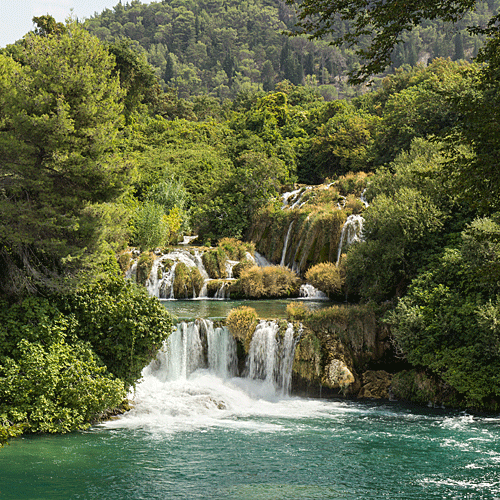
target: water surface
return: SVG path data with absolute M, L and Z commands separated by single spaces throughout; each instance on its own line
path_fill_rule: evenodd
M 500 497 L 500 419 L 442 410 L 412 408 L 393 403 L 365 403 L 354 401 L 311 400 L 277 396 L 267 391 L 260 382 L 237 379 L 223 381 L 204 370 L 198 370 L 187 379 L 170 382 L 151 379 L 138 396 L 136 409 L 125 417 L 85 432 L 62 436 L 36 436 L 16 440 L 0 452 L 0 499 L 239 499 L 243 500 L 270 499 L 496 499 Z
M 259 317 L 265 319 L 275 318 L 277 319 L 286 318 L 286 308 L 289 303 L 300 301 L 300 299 L 266 300 L 209 300 L 205 299 L 185 300 L 166 300 L 164 298 L 161 302 L 167 310 L 173 314 L 177 319 L 186 321 L 198 318 L 221 319 L 225 318 L 231 309 L 244 305 L 252 307 L 256 310 Z M 330 307 L 336 303 L 323 300 L 301 300 L 305 305 L 313 310 L 326 307 Z

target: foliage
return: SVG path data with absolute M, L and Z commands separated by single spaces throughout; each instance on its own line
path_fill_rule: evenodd
M 218 246 L 222 248 L 230 260 L 241 260 L 245 259 L 247 253 L 249 253 L 253 256 L 255 249 L 254 245 L 250 242 L 245 242 L 231 238 L 223 238 L 218 242 Z
M 205 268 L 210 278 L 221 279 L 227 278 L 227 272 L 226 267 L 227 259 L 227 255 L 223 247 L 221 246 L 214 250 L 210 250 L 203 253 L 202 257 L 202 261 Z
M 179 299 L 188 298 L 194 298 L 199 294 L 204 282 L 204 280 L 198 268 L 194 267 L 189 267 L 182 262 L 176 264 L 174 281 L 173 285 L 174 297 Z
M 305 277 L 307 282 L 308 282 L 321 291 L 325 293 L 330 297 L 334 294 L 338 293 L 342 289 L 343 281 L 340 272 L 336 265 L 333 263 L 329 262 L 327 263 L 320 263 L 313 266 L 307 271 Z
M 261 268 L 255 266 L 242 271 L 238 280 L 234 287 L 235 291 L 246 298 L 277 298 L 295 296 L 298 294 L 299 280 L 296 273 L 282 266 L 274 266 Z
M 142 52 L 154 68 L 162 84 L 177 88 L 181 97 L 205 94 L 221 102 L 225 99 L 233 99 L 241 92 L 278 89 L 284 80 L 297 84 L 305 84 L 313 91 L 324 95 L 330 100 L 342 96 L 351 96 L 357 91 L 345 83 L 345 72 L 356 73 L 365 60 L 356 53 L 357 47 L 331 45 L 334 38 L 355 34 L 354 20 L 333 19 L 333 35 L 328 34 L 320 40 L 303 37 L 289 38 L 283 34 L 284 29 L 299 34 L 301 29 L 294 26 L 297 20 L 296 6 L 252 0 L 247 2 L 208 3 L 201 1 L 178 4 L 166 2 L 154 2 L 147 4 L 136 2 L 116 6 L 86 21 L 85 26 L 101 40 L 116 44 L 125 38 L 131 39 L 134 47 Z M 398 17 L 390 29 L 399 32 L 401 43 L 397 44 L 390 60 L 391 66 L 413 65 L 440 57 L 456 59 L 474 57 L 485 35 L 467 33 L 466 26 L 484 26 L 498 10 L 498 0 L 476 2 L 477 8 L 468 12 L 452 29 L 438 17 L 434 20 L 427 19 L 419 26 L 413 26 L 411 32 L 404 30 Z M 361 37 L 359 49 L 369 49 L 371 29 L 367 36 Z M 310 1 L 309 6 L 323 8 L 323 4 Z M 365 10 L 365 5 L 350 13 L 357 14 Z M 433 6 L 425 5 L 424 14 L 433 10 Z M 297 2 L 299 9 L 309 5 Z M 393 5 L 397 2 L 388 2 L 388 12 Z M 404 9 L 404 14 L 411 13 L 412 8 Z M 195 114 L 203 119 L 203 112 Z
M 2 434 L 15 434 L 19 432 L 65 432 L 86 427 L 97 414 L 119 405 L 125 395 L 124 381 L 113 378 L 87 344 L 78 338 L 80 325 L 72 314 L 65 315 L 46 299 L 30 298 L 10 306 L 4 301 L 0 308 L 1 325 L 0 330 L 1 344 L 0 357 L 0 409 Z
M 454 22 L 460 19 L 475 6 L 475 0 L 447 0 L 436 4 L 420 0 L 413 2 L 410 6 L 394 0 L 373 3 L 368 9 L 365 0 L 338 0 L 330 1 L 306 0 L 300 3 L 288 0 L 289 5 L 293 3 L 298 14 L 298 27 L 297 34 L 308 34 L 314 38 L 320 38 L 327 34 L 333 34 L 334 45 L 356 45 L 356 52 L 363 64 L 356 72 L 351 72 L 351 82 L 361 83 L 374 74 L 380 73 L 390 64 L 392 52 L 396 44 L 402 41 L 404 33 L 410 31 L 425 20 L 441 19 L 446 22 Z M 346 22 L 351 29 L 342 29 Z
M 258 320 L 258 316 L 254 308 L 246 306 L 241 306 L 231 310 L 226 319 L 226 326 L 234 337 L 243 343 L 247 352 L 248 352 L 251 339 L 257 325 Z
M 380 169 L 372 179 L 367 194 L 371 204 L 363 213 L 365 220 L 363 227 L 364 241 L 351 246 L 347 255 L 347 283 L 350 293 L 359 293 L 364 300 L 374 300 L 379 302 L 404 293 L 409 282 L 432 257 L 432 247 L 439 249 L 441 234 L 453 207 L 452 199 L 441 189 L 450 182 L 444 177 L 443 160 L 438 145 L 433 145 L 423 141 L 415 141 L 410 152 L 401 154 L 391 166 L 391 169 Z
M 137 210 L 134 219 L 134 233 L 132 239 L 132 244 L 145 251 L 165 246 L 169 243 L 170 229 L 168 224 L 167 217 L 162 206 L 154 202 L 148 200 L 141 204 Z
M 136 280 L 140 285 L 145 285 L 147 281 L 150 276 L 154 263 L 155 259 L 155 255 L 151 252 L 142 252 L 139 257 L 137 263 Z
M 487 214 L 500 209 L 500 184 L 497 172 L 497 159 L 500 149 L 498 127 L 500 112 L 500 94 L 498 88 L 498 83 L 500 72 L 500 60 L 499 55 L 500 37 L 498 33 L 489 39 L 480 55 L 479 60 L 485 64 L 481 67 L 473 67 L 466 74 L 465 84 L 460 91 L 451 95 L 449 99 L 450 105 L 458 108 L 462 116 L 453 134 L 449 138 L 449 144 L 454 153 L 455 159 L 450 164 L 450 173 L 457 176 L 458 187 L 464 194 L 468 202 L 483 213 Z
M 141 371 L 154 357 L 157 351 L 171 332 L 171 317 L 156 299 L 148 296 L 146 289 L 122 278 L 108 278 L 107 280 L 99 281 L 61 299 L 61 306 L 64 312 L 73 314 L 79 324 L 78 337 L 83 340 L 90 343 L 94 351 L 113 374 L 123 380 L 127 386 L 132 385 L 140 378 Z
M 288 319 L 297 321 L 301 321 L 305 319 L 310 313 L 310 309 L 302 302 L 290 302 L 287 306 L 286 311 Z
M 500 312 L 498 295 L 500 291 L 497 276 L 483 272 L 497 263 L 499 258 L 496 246 L 498 222 L 484 219 L 474 221 L 462 234 L 462 244 L 457 248 L 448 248 L 434 266 L 414 279 L 407 295 L 400 300 L 396 308 L 387 318 L 399 346 L 411 363 L 425 367 L 462 395 L 465 405 L 491 409 L 498 409 L 500 399 L 500 382 L 498 375 L 500 360 L 500 346 L 498 322 Z M 478 260 L 477 251 L 485 260 Z
M 332 117 L 325 123 L 319 127 L 313 138 L 307 161 L 314 165 L 309 170 L 316 170 L 316 180 L 362 170 L 369 171 L 372 162 L 371 153 L 374 131 L 380 120 L 377 116 L 372 115 L 360 110 L 356 110 L 353 106 L 341 101 L 330 103 Z
M 61 276 L 75 275 L 83 267 L 92 263 L 92 254 L 104 229 L 96 211 L 86 211 L 87 205 L 112 201 L 127 185 L 129 167 L 121 163 L 115 153 L 117 131 L 121 124 L 122 96 L 118 79 L 112 76 L 114 60 L 97 39 L 75 24 L 70 24 L 64 33 L 44 36 L 28 35 L 24 40 L 21 53 L 22 67 L 1 55 L 2 91 L 2 122 L 0 136 L 0 208 L 2 219 L 0 224 L 2 283 L 2 292 L 16 294 L 36 291 L 39 287 L 61 288 Z
M 413 68 L 399 70 L 393 75 L 384 78 L 379 90 L 359 98 L 358 105 L 382 116 L 378 124 L 378 133 L 374 134 L 372 156 L 374 163 L 380 165 L 393 161 L 398 154 L 410 149 L 412 141 L 417 138 L 445 137 L 461 120 L 461 109 L 455 104 L 450 105 L 451 96 L 461 95 L 468 86 L 467 77 L 470 66 L 461 61 L 454 61 L 442 59 L 435 59 L 426 67 L 419 65 Z

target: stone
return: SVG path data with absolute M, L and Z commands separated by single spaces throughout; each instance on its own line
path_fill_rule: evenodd
M 377 371 L 367 371 L 362 374 L 362 386 L 358 394 L 358 398 L 389 399 L 389 389 L 392 379 L 392 375 L 382 369 Z

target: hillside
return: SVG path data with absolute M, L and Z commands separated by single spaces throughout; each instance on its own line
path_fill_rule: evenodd
M 306 84 L 317 88 L 327 100 L 339 97 L 352 96 L 360 91 L 346 85 L 346 73 L 356 68 L 360 62 L 353 49 L 335 47 L 328 44 L 328 39 L 313 42 L 303 37 L 290 39 L 282 33 L 294 28 L 295 15 L 289 6 L 278 0 L 223 1 L 219 0 L 179 0 L 144 3 L 135 0 L 124 5 L 120 2 L 112 10 L 108 9 L 85 22 L 87 29 L 101 40 L 111 42 L 124 37 L 132 39 L 145 53 L 149 62 L 155 67 L 158 76 L 165 85 L 177 87 L 181 98 L 207 93 L 219 98 L 234 98 L 240 91 L 259 90 L 271 91 L 276 83 L 286 79 L 295 84 Z M 453 26 L 437 21 L 426 21 L 407 36 L 405 42 L 397 46 L 393 55 L 393 66 L 389 71 L 402 66 L 428 62 L 438 57 L 471 60 L 477 53 L 485 37 L 471 35 L 465 30 L 468 25 L 485 25 L 500 5 L 499 0 L 478 3 L 476 11 L 467 15 L 462 21 Z M 348 30 L 349 26 L 339 26 L 340 32 Z

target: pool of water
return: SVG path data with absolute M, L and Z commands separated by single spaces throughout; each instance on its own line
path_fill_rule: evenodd
M 35 436 L 16 440 L 0 452 L 0 498 L 7 500 L 32 499 L 236 499 L 240 500 L 273 499 L 488 499 L 500 499 L 500 420 L 496 417 L 476 417 L 463 413 L 411 408 L 396 404 L 381 404 L 324 400 L 245 398 L 227 398 L 224 409 L 199 402 L 187 408 L 175 403 L 173 408 L 154 409 L 148 416 L 140 413 L 88 431 L 64 436 Z M 199 386 L 216 387 L 218 382 L 202 379 L 207 375 L 197 374 Z M 243 389 L 235 384 L 232 390 L 238 393 Z
M 259 318 L 264 319 L 277 319 L 286 318 L 286 307 L 291 302 L 297 302 L 299 299 L 291 300 L 212 300 L 197 299 L 193 300 L 161 300 L 161 302 L 167 310 L 173 314 L 179 320 L 192 320 L 197 318 L 218 319 L 225 318 L 231 309 L 244 305 L 252 307 L 257 311 Z M 327 307 L 331 307 L 334 303 L 330 301 L 303 300 L 302 302 L 309 308 L 314 310 Z
M 266 374 L 286 369 L 287 363 L 275 363 L 267 354 L 277 341 L 272 322 L 262 322 L 262 336 L 255 334 L 249 350 L 255 365 L 267 366 L 262 377 L 236 377 L 229 368 L 235 351 L 234 341 L 226 328 L 216 328 L 209 320 L 195 323 L 180 323 L 154 362 L 143 370 L 143 377 L 130 397 L 134 400 L 134 408 L 123 416 L 83 432 L 61 435 L 28 436 L 12 440 L 11 444 L 0 450 L 0 500 L 135 500 L 142 499 L 265 500 L 388 499 L 392 500 L 471 499 L 500 500 L 500 415 L 483 416 L 441 409 L 411 407 L 391 402 L 365 402 L 345 400 L 306 399 L 286 395 L 285 386 Z M 267 349 L 251 349 L 255 341 Z M 206 330 L 203 342 L 200 324 Z M 176 305 L 193 303 L 179 300 Z

